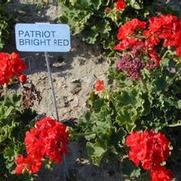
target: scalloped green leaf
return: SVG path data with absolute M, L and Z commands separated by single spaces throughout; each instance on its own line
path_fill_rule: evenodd
M 88 153 L 91 157 L 92 164 L 93 162 L 95 165 L 99 165 L 103 157 L 106 152 L 106 150 L 102 147 L 96 144 L 95 144 L 88 142 L 86 145 L 86 146 Z

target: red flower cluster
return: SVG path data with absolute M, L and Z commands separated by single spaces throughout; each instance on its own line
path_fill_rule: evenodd
M 27 157 L 23 157 L 23 155 L 19 155 L 16 159 L 16 165 L 17 163 L 16 172 L 18 174 L 20 174 L 26 170 L 30 172 L 31 173 L 35 173 L 39 171 L 41 167 L 43 159 L 48 158 L 52 161 L 56 163 L 60 163 L 62 160 L 63 155 L 67 152 L 68 138 L 69 134 L 68 133 L 67 128 L 64 124 L 53 119 L 49 117 L 46 117 L 36 122 L 35 127 L 30 130 L 30 131 L 26 132 L 25 140 L 24 140 L 26 147 Z
M 20 76 L 25 69 L 27 68 L 24 62 L 20 57 L 19 54 L 18 54 L 14 52 L 10 54 L 2 52 L 0 52 L 0 85 L 7 84 L 8 84 L 11 79 L 16 76 Z
M 150 170 L 152 181 L 155 181 L 160 178 L 173 178 L 173 176 L 171 177 L 170 171 L 166 170 L 166 168 L 159 166 L 162 162 L 166 161 L 170 153 L 169 146 L 169 141 L 164 134 L 160 133 L 156 133 L 152 130 L 148 130 L 150 131 L 138 132 L 133 132 L 129 135 L 126 138 L 126 145 L 131 148 L 128 155 L 130 160 L 133 161 L 136 166 L 139 166 L 140 163 L 144 170 Z M 164 180 L 160 179 L 160 181 L 167 181 L 167 180 Z M 160 175 L 158 171 L 158 170 L 160 169 Z
M 156 46 L 160 45 L 166 48 L 170 46 L 175 48 L 176 50 L 177 56 L 181 56 L 181 19 L 177 18 L 176 16 L 170 15 L 160 15 L 162 16 L 150 18 L 148 22 L 141 21 L 137 19 L 134 19 L 130 21 L 119 27 L 118 31 L 117 38 L 120 42 L 116 45 L 115 45 L 114 49 L 120 51 L 127 50 L 131 50 L 136 47 L 142 47 L 139 49 L 140 55 L 141 56 L 145 56 L 149 57 L 145 65 L 147 69 L 152 69 L 159 66 L 160 64 L 160 58 L 157 51 Z
M 95 84 L 95 90 L 98 92 L 100 92 L 104 90 L 105 88 L 104 81 L 102 80 L 97 80 Z
M 132 20 L 127 22 L 123 25 L 119 27 L 117 36 L 118 40 L 123 40 L 128 38 L 132 35 L 138 30 L 140 29 L 144 29 L 146 26 L 146 22 L 138 20 L 139 19 L 132 19 Z
M 170 150 L 169 149 L 169 141 L 164 134 L 160 133 L 155 133 L 155 132 L 151 130 L 152 131 L 136 132 L 132 132 L 132 134 L 128 135 L 126 139 L 126 145 L 130 147 L 129 156 L 130 160 L 131 160 L 136 164 L 134 165 L 138 166 L 140 162 L 142 166 L 145 170 L 149 170 L 153 167 L 159 165 L 168 158 Z
M 117 0 L 116 3 L 116 9 L 119 10 L 124 10 L 126 5 L 125 2 L 125 0 Z
M 34 157 L 35 156 L 30 156 L 24 157 L 24 156 L 20 154 L 16 159 L 16 162 L 17 166 L 15 172 L 16 170 L 16 174 L 20 174 L 24 172 L 26 168 L 30 173 L 37 173 L 40 169 L 42 165 L 41 160 Z
M 159 166 L 155 167 L 155 168 L 151 170 L 151 175 L 150 173 L 152 181 L 169 181 L 173 180 L 173 176 L 172 172 L 164 167 L 160 166 Z
M 143 32 L 145 37 L 146 37 L 146 45 L 150 47 L 152 47 L 159 44 L 162 39 L 163 41 L 163 46 L 165 47 L 172 46 L 176 48 L 177 55 L 180 56 L 181 56 L 181 54 L 179 53 L 181 49 L 181 19 L 177 18 L 176 16 L 170 15 L 160 15 L 162 16 L 150 18 L 149 23 L 148 29 Z

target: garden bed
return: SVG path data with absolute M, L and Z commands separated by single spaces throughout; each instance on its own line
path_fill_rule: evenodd
M 128 12 L 128 19 L 123 18 L 123 22 L 119 23 L 119 16 L 115 17 L 116 10 L 110 13 L 111 9 L 106 8 L 106 18 L 109 22 L 102 22 L 107 29 L 101 32 L 99 28 L 92 25 L 94 21 L 86 22 L 86 18 L 82 21 L 79 28 L 90 26 L 92 27 L 89 37 L 84 37 L 85 33 L 88 29 L 82 30 L 71 37 L 71 44 L 72 48 L 70 53 L 50 53 L 49 56 L 55 90 L 56 94 L 57 106 L 60 119 L 70 126 L 70 132 L 71 140 L 68 146 L 68 151 L 66 156 L 62 163 L 58 164 L 51 170 L 44 168 L 50 164 L 45 163 L 43 167 L 34 178 L 35 180 L 42 181 L 64 180 L 69 181 L 99 181 L 148 180 L 151 167 L 147 167 L 143 165 L 144 160 L 139 160 L 139 168 L 136 160 L 130 157 L 128 162 L 127 156 L 129 149 L 133 149 L 134 153 L 139 151 L 132 147 L 132 143 L 124 140 L 131 134 L 133 130 L 140 136 L 149 137 L 157 142 L 157 137 L 164 142 L 159 145 L 159 148 L 164 152 L 162 158 L 156 158 L 162 160 L 157 165 L 161 164 L 166 166 L 166 160 L 169 169 L 173 172 L 174 178 L 179 181 L 181 177 L 180 173 L 181 167 L 179 163 L 180 145 L 179 141 L 180 131 L 180 117 L 178 113 L 180 104 L 180 81 L 179 77 L 180 67 L 180 59 L 176 56 L 180 55 L 180 47 L 174 44 L 174 48 L 160 51 L 158 46 L 156 52 L 161 52 L 163 64 L 158 62 L 158 58 L 155 52 L 148 53 L 141 57 L 139 47 L 134 54 L 140 58 L 134 61 L 135 68 L 130 69 L 132 62 L 133 52 L 126 48 L 127 45 L 120 44 L 126 39 L 122 32 L 130 28 L 121 28 L 118 40 L 114 39 L 117 33 L 117 28 L 123 26 L 128 22 L 133 21 Z M 36 89 L 34 93 L 37 100 L 30 109 L 36 110 L 38 117 L 34 116 L 35 120 L 31 123 L 30 130 L 38 119 L 44 116 L 54 116 L 53 106 L 47 72 L 45 58 L 43 53 L 20 53 L 20 57 L 24 60 L 28 67 L 25 72 L 28 76 L 27 87 L 32 83 Z M 37 2 L 25 0 L 19 1 L 14 0 L 7 7 L 8 12 L 13 15 L 14 23 L 23 22 L 27 23 L 42 22 L 58 23 L 60 19 L 64 22 L 65 18 L 59 18 L 62 14 L 63 8 L 56 2 L 41 1 Z M 139 11 L 146 14 L 144 18 L 140 13 L 134 15 L 141 17 L 143 22 L 139 22 L 135 21 L 132 26 L 137 23 L 138 25 L 137 37 L 140 42 L 145 40 L 141 29 L 145 29 L 150 26 L 148 12 L 144 9 Z M 179 11 L 181 7 L 181 2 L 174 0 L 167 3 L 169 13 L 177 14 L 178 20 L 181 15 Z M 4 51 L 9 52 L 15 51 L 14 29 L 12 25 L 10 32 L 11 37 L 9 43 L 5 46 Z M 91 10 L 88 15 L 92 16 L 92 8 L 94 8 L 102 13 L 102 8 L 99 9 L 104 3 L 100 0 L 98 5 L 94 6 L 90 3 Z M 22 84 L 19 89 L 15 83 L 9 87 L 9 92 L 22 92 Z M 115 35 L 111 34 L 111 30 L 107 27 L 110 23 L 109 18 L 115 21 L 116 25 L 112 26 L 115 30 Z M 65 122 L 71 118 L 78 118 L 78 126 L 74 124 L 72 129 L 72 122 Z M 120 16 L 127 16 L 127 6 L 121 7 L 121 11 Z M 165 2 L 159 1 L 156 12 L 159 18 L 159 9 L 165 5 Z M 75 28 L 76 23 L 71 24 L 71 20 L 76 14 L 73 9 L 73 13 L 69 20 L 71 27 Z M 154 62 L 145 63 L 141 62 L 143 58 L 145 62 L 150 55 Z M 114 48 L 120 53 L 113 57 L 117 53 L 110 48 L 114 43 L 118 45 Z M 155 72 L 149 73 L 150 69 L 156 68 Z M 123 65 L 122 62 L 130 62 L 130 65 Z M 111 7 L 108 8 L 114 8 L 114 3 L 110 1 Z M 28 148 L 24 148 L 23 153 L 25 154 Z M 88 44 L 81 39 L 93 44 L 93 45 Z M 167 138 L 172 143 L 168 145 Z M 129 8 L 128 9 L 132 7 L 129 0 Z M 97 34 L 93 31 L 99 29 Z M 43 157 L 49 156 L 47 152 Z M 149 145 L 153 144 L 153 149 L 154 145 L 150 140 Z M 178 50 L 175 54 L 175 46 Z M 20 176 L 19 180 L 25 179 Z M 160 147 L 165 144 L 164 149 Z M 30 176 L 26 178 L 30 181 Z M 109 38 L 110 41 L 104 42 Z M 139 139 L 138 143 L 143 141 Z M 76 6 L 72 8 L 80 8 Z M 99 19 L 103 17 L 95 17 Z M 151 132 L 152 129 L 156 131 Z

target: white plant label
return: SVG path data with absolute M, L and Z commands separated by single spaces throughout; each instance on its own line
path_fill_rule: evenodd
M 71 46 L 70 43 L 70 29 L 68 25 L 66 24 L 57 24 L 41 23 L 29 24 L 21 23 L 17 23 L 15 27 L 15 29 L 16 47 L 18 51 L 27 52 L 66 52 L 70 51 Z

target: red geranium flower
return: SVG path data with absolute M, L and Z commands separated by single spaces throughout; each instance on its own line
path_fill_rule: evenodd
M 23 156 L 23 154 L 22 156 L 21 154 L 17 156 L 15 162 L 17 165 L 16 169 L 15 170 L 16 174 L 22 174 L 23 173 L 25 168 L 26 168 L 27 165 L 26 160 Z
M 21 83 L 25 83 L 27 80 L 27 76 L 25 74 L 21 74 L 18 78 Z
M 158 166 L 151 170 L 150 175 L 151 177 L 151 181 L 172 181 L 173 179 L 173 173 L 169 170 L 164 167 L 160 166 Z
M 158 45 L 161 41 L 162 39 L 163 43 L 164 48 L 165 47 L 172 46 L 176 48 L 178 57 L 179 56 L 181 56 L 177 49 L 180 47 L 181 39 L 181 19 L 179 19 L 175 16 L 171 15 L 160 15 L 162 16 L 154 17 L 150 18 L 147 30 L 144 31 L 143 34 L 145 37 L 146 41 L 146 45 L 149 47 L 154 47 Z
M 139 20 L 135 18 L 136 19 L 132 19 L 132 20 L 127 22 L 123 25 L 119 27 L 117 36 L 118 40 L 122 40 L 125 39 L 134 34 L 135 31 L 139 29 L 144 29 L 146 26 L 146 22 L 142 21 Z
M 31 173 L 35 173 L 39 171 L 41 167 L 42 163 L 41 163 L 44 158 L 48 158 L 52 161 L 56 163 L 60 163 L 62 160 L 63 155 L 67 153 L 68 138 L 69 134 L 67 130 L 67 128 L 64 124 L 53 119 L 49 117 L 46 117 L 36 122 L 35 127 L 28 131 L 26 133 L 24 142 L 26 147 L 27 157 L 22 157 L 24 156 L 20 155 L 16 158 L 16 162 L 17 166 L 16 169 L 16 173 L 19 174 L 26 170 Z
M 114 50 L 116 50 L 120 51 L 125 50 L 129 48 L 131 48 L 135 45 L 138 44 L 139 40 L 138 42 L 138 39 L 134 38 L 125 38 L 125 39 L 119 42 L 119 44 L 115 45 Z
M 27 156 L 28 157 L 23 157 L 23 155 L 19 155 L 16 159 L 16 162 L 17 166 L 15 170 L 16 174 L 21 174 L 27 170 L 28 171 L 31 173 L 37 173 L 40 169 L 42 165 L 41 161 L 38 157 L 38 159 L 34 157 L 31 157 L 31 155 Z
M 7 84 L 8 84 L 11 79 L 18 76 L 22 74 L 23 71 L 27 68 L 25 63 L 24 62 L 20 57 L 19 54 L 18 54 L 14 52 L 10 54 L 2 52 L 0 52 L 0 85 Z
M 181 58 L 181 46 L 177 48 L 176 51 L 177 56 L 180 56 Z
M 125 2 L 125 0 L 117 0 L 116 5 L 116 9 L 119 10 L 124 10 L 126 5 Z
M 164 160 L 165 162 L 170 153 L 169 146 L 169 141 L 163 133 L 156 133 L 152 130 L 148 130 L 150 131 L 138 132 L 133 132 L 129 135 L 126 138 L 126 144 L 129 148 L 130 147 L 129 155 L 129 159 L 133 161 L 137 167 L 140 163 L 142 166 L 145 170 L 149 170 L 153 168 L 154 167 L 159 166 Z
M 95 84 L 95 90 L 99 92 L 103 91 L 105 88 L 104 81 L 102 80 L 97 80 Z

